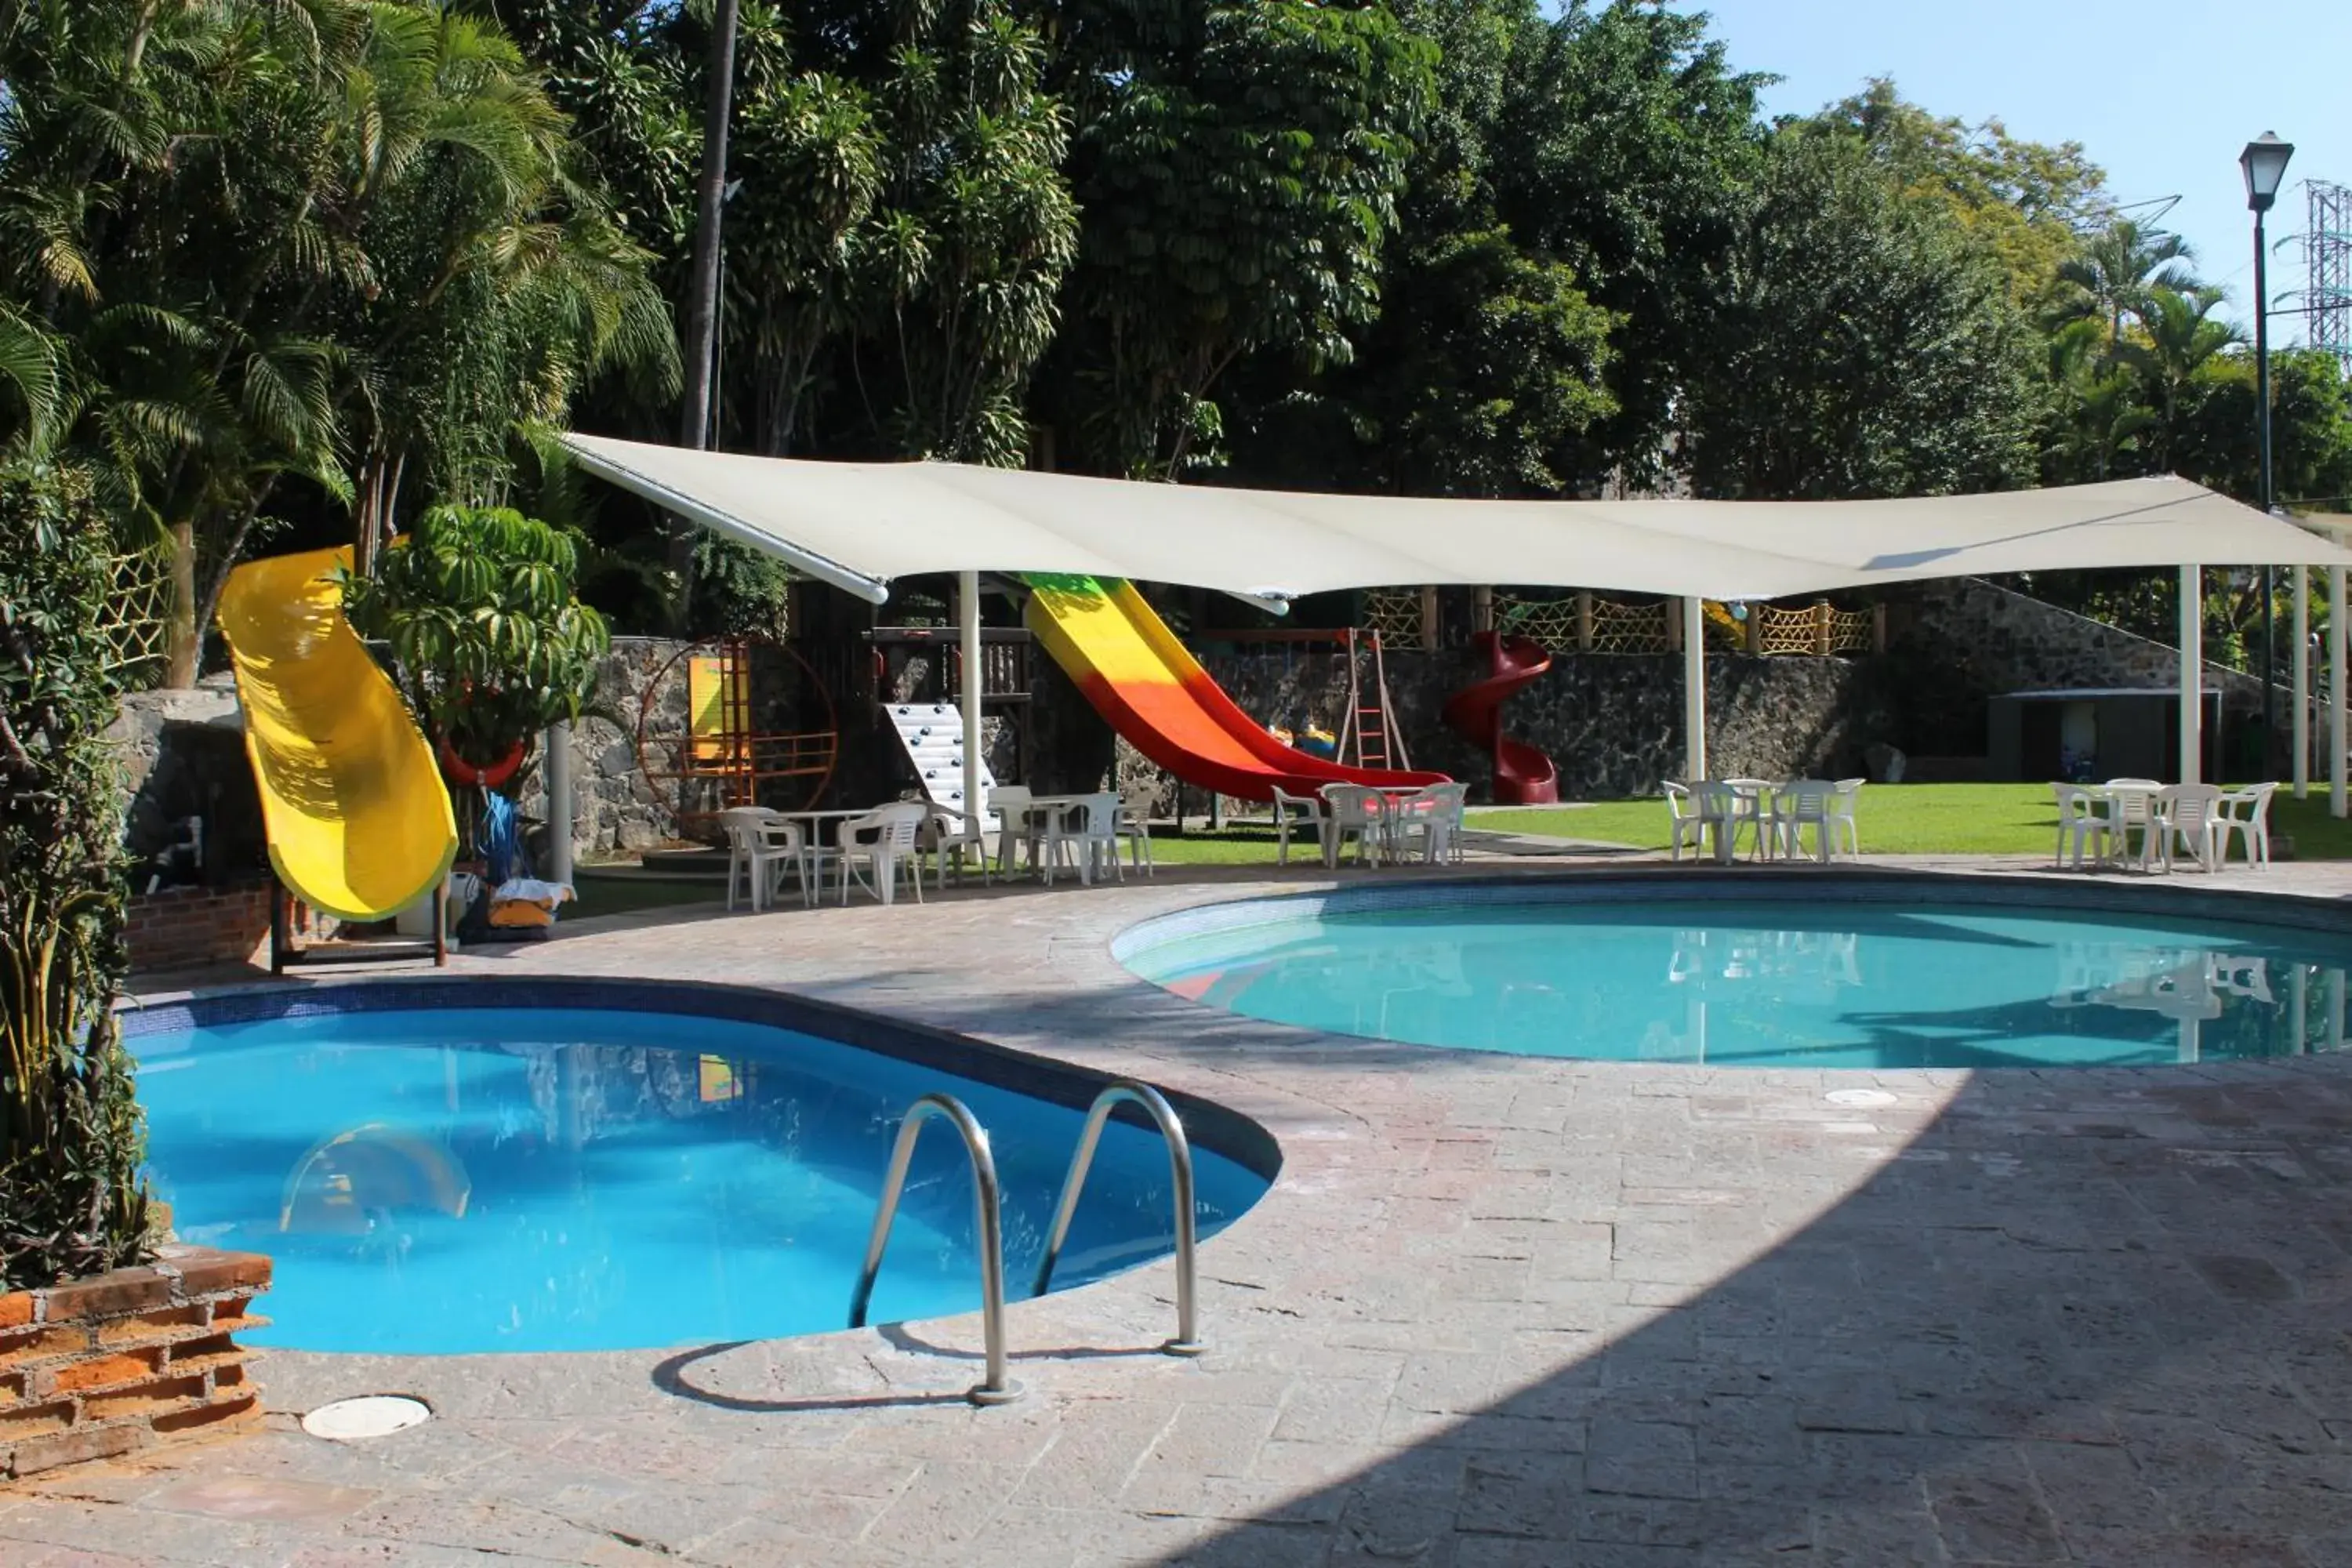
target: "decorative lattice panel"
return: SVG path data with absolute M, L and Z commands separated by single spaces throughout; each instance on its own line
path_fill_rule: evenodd
M 110 668 L 132 684 L 160 673 L 168 656 L 168 637 L 172 603 L 172 584 L 168 559 L 158 552 L 119 556 L 113 563 L 114 591 L 105 626 L 113 645 Z
M 1769 605 L 1750 605 L 1750 613 L 1758 624 L 1757 650 L 1766 655 L 1810 655 L 1818 652 L 1819 618 L 1813 606 L 1787 611 Z
M 1423 600 L 1419 587 L 1373 589 L 1364 593 L 1362 624 L 1366 629 L 1377 631 L 1391 648 L 1422 647 L 1423 636 Z
M 1829 650 L 1835 654 L 1873 652 L 1876 645 L 1875 616 L 1870 611 L 1850 612 L 1832 609 L 1829 616 Z

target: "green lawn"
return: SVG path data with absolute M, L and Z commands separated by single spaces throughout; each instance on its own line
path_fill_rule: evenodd
M 2047 854 L 2055 843 L 2056 816 L 2051 788 L 2045 784 L 1864 785 L 1857 815 L 1863 847 L 1867 853 Z M 1661 797 L 1543 808 L 1473 810 L 1468 826 L 1477 829 L 1566 837 L 1662 850 L 1668 847 L 1667 810 Z M 2272 802 L 2272 832 L 2294 838 L 2295 858 L 2305 859 L 2352 858 L 2352 824 L 2329 817 L 2324 788 L 2300 802 L 2283 791 Z

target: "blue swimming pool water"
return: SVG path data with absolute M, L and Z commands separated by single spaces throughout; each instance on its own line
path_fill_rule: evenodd
M 1734 1066 L 1873 1068 L 2131 1066 L 2340 1049 L 2344 1038 L 2346 940 L 2289 929 L 2035 910 L 1848 903 L 1718 900 L 1485 903 L 1329 910 L 1276 901 L 1144 927 L 1122 939 L 1119 954 L 1132 971 L 1180 994 L 1253 1018 L 1375 1039 L 1518 1055 Z
M 136 1036 L 154 1179 L 183 1238 L 274 1255 L 268 1343 L 320 1351 L 434 1353 L 649 1348 L 843 1328 L 898 1119 L 916 1095 L 941 1089 L 961 1097 L 990 1132 L 1003 1185 L 1008 1283 L 1017 1296 L 1030 1279 L 1083 1112 L 807 1034 L 728 1020 L 639 1012 L 436 1007 L 313 1016 Z M 969 1165 L 950 1127 L 926 1127 L 870 1314 L 880 1323 L 972 1310 L 979 1304 Z M 1168 1156 L 1157 1135 L 1115 1122 L 1108 1128 L 1054 1284 L 1066 1289 L 1166 1254 L 1173 1243 Z M 1268 1184 L 1238 1163 L 1196 1146 L 1198 1218 L 1204 1237 L 1250 1206 Z

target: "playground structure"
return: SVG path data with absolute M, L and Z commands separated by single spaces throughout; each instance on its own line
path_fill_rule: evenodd
M 719 813 L 740 806 L 768 805 L 807 810 L 822 799 L 838 763 L 840 739 L 835 706 L 824 683 L 804 657 L 787 642 L 740 636 L 680 648 L 658 668 L 648 684 L 633 738 L 636 763 L 651 787 L 671 792 L 676 829 L 681 837 L 716 837 Z M 799 675 L 823 721 L 814 728 L 782 731 L 764 730 L 755 721 L 753 664 L 756 651 L 770 650 Z M 667 724 L 656 695 L 668 686 L 683 665 L 688 679 L 688 710 L 683 726 Z
M 343 616 L 338 571 L 349 569 L 352 552 L 347 547 L 275 557 L 244 564 L 230 574 L 217 616 L 229 644 L 272 868 L 271 961 L 273 972 L 305 953 L 290 943 L 288 890 L 314 909 L 357 924 L 386 921 L 423 900 L 434 900 L 431 945 L 436 964 L 446 962 L 446 923 L 438 908 L 458 846 L 454 812 L 437 760 L 398 691 Z

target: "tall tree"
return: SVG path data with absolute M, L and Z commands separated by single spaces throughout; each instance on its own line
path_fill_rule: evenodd
M 1308 372 L 1354 353 L 1349 333 L 1376 314 L 1382 247 L 1395 226 L 1395 199 L 1427 93 L 1432 51 L 1381 5 L 1317 5 L 1306 0 L 1063 0 L 1041 6 L 1061 47 L 1054 79 L 1076 117 L 1070 170 L 1084 224 L 1079 258 L 1067 289 L 1066 326 L 1042 406 L 1081 465 L 1101 471 L 1171 478 L 1216 438 L 1223 420 L 1214 397 L 1222 378 L 1247 354 L 1279 353 Z
M 1725 308 L 1711 322 L 1714 348 L 1685 389 L 1695 478 L 1702 494 L 1758 499 L 1817 499 L 1925 494 L 2002 488 L 2025 478 L 2032 454 L 2034 344 L 2007 297 L 2005 274 L 1939 205 L 1908 196 L 1853 136 L 1798 123 L 1776 134 L 1731 252 Z

